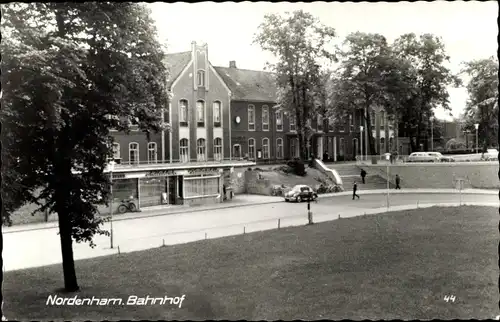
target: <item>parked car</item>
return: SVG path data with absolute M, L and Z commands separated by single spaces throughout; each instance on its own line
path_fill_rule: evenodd
M 432 152 L 412 152 L 408 158 L 408 162 L 441 162 L 441 158 L 437 155 L 433 154 L 429 154 Z
M 451 156 L 445 156 L 443 155 L 439 152 L 428 152 L 428 154 L 432 156 L 437 156 L 435 157 L 439 158 L 440 162 L 453 162 L 456 160 Z
M 295 185 L 290 191 L 286 193 L 284 197 L 286 203 L 287 202 L 292 201 L 301 202 L 305 200 L 316 200 L 319 196 L 314 192 L 312 188 L 306 185 Z
M 494 161 L 498 160 L 498 155 L 499 151 L 496 149 L 487 149 L 487 151 L 483 154 L 482 159 L 488 161 Z

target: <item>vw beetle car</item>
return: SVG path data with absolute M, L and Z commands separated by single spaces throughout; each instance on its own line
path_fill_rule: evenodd
M 284 198 L 286 202 L 292 201 L 301 202 L 305 200 L 310 200 L 315 201 L 318 197 L 318 195 L 314 192 L 312 188 L 306 185 L 295 185 L 290 191 L 285 194 Z

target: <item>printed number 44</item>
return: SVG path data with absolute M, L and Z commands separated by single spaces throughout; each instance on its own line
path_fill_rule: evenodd
M 453 295 L 447 295 L 444 297 L 444 301 L 448 302 L 452 301 L 450 302 L 455 302 L 456 297 Z

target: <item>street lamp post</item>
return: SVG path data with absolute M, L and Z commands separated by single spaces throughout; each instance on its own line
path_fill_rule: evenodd
M 479 124 L 477 123 L 475 124 L 474 124 L 476 132 L 476 154 L 478 154 L 478 132 Z
M 360 127 L 360 142 L 361 160 L 363 160 L 363 128 L 365 127 L 361 126 Z
M 389 162 L 387 162 L 386 170 L 387 182 L 387 199 L 386 203 L 387 205 L 387 209 L 389 209 L 389 195 L 390 191 L 389 184 Z M 388 155 L 386 155 L 386 160 L 388 161 L 390 160 L 390 156 Z
M 431 151 L 433 152 L 434 149 L 433 148 L 434 141 L 433 136 L 433 128 L 434 118 L 431 118 Z
M 110 248 L 113 249 L 113 198 L 114 200 L 113 193 L 113 173 L 115 165 L 115 161 L 111 161 L 110 163 L 109 161 L 110 181 L 110 199 L 111 197 L 110 204 Z

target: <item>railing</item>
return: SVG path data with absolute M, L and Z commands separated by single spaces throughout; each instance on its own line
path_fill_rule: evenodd
M 244 164 L 249 163 L 255 163 L 255 161 L 243 158 L 236 158 L 224 158 L 223 159 L 217 158 L 206 158 L 204 161 L 200 159 L 201 160 L 192 159 L 194 160 L 187 160 L 173 159 L 172 161 L 168 160 L 162 161 L 164 160 L 146 161 L 142 160 L 134 161 L 116 161 L 120 159 L 115 159 L 115 168 L 144 167 L 148 167 L 158 165 L 178 165 L 182 164 L 197 165 L 212 165 L 217 164 L 240 163 Z
M 443 154 L 444 157 L 453 159 L 452 163 L 453 162 L 480 162 L 484 163 L 491 162 L 499 162 L 495 160 L 489 161 L 484 159 L 482 153 L 477 154 L 465 154 L 461 155 L 451 154 Z M 356 158 L 356 162 L 358 165 L 362 164 L 366 165 L 372 163 L 372 159 L 376 160 L 378 164 L 384 164 L 391 163 L 390 158 L 388 161 L 385 155 L 367 155 L 361 156 L 357 155 Z M 409 163 L 409 155 L 399 155 L 391 162 L 394 164 Z M 410 163 L 429 163 L 424 161 L 413 161 Z

